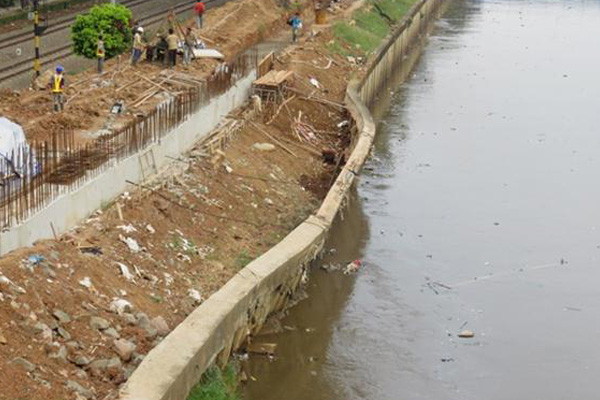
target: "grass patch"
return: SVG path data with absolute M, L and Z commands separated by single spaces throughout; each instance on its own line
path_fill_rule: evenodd
M 329 51 L 347 56 L 348 55 L 365 55 L 374 52 L 378 47 L 383 39 L 389 34 L 391 27 L 402 19 L 416 0 L 371 0 L 365 11 L 355 11 L 352 22 L 339 22 L 334 25 L 333 29 L 335 40 L 328 45 Z
M 218 367 L 212 367 L 206 371 L 201 380 L 192 390 L 186 400 L 240 400 L 239 389 L 238 390 L 237 365 L 231 362 L 222 372 Z
M 248 253 L 247 249 L 243 249 L 238 255 L 235 260 L 235 264 L 238 269 L 242 269 L 243 268 L 251 262 L 253 261 L 254 257 Z

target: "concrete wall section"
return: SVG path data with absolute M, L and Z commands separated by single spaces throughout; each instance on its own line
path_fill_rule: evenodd
M 148 355 L 130 378 L 121 392 L 121 400 L 185 400 L 190 390 L 199 380 L 208 367 L 215 362 L 222 365 L 228 360 L 230 353 L 240 347 L 248 335 L 257 332 L 270 314 L 285 307 L 287 302 L 298 285 L 310 261 L 316 258 L 322 249 L 329 230 L 343 205 L 353 183 L 370 152 L 376 132 L 376 127 L 368 107 L 376 97 L 377 90 L 384 84 L 407 50 L 406 44 L 414 40 L 422 30 L 423 21 L 429 21 L 432 13 L 444 0 L 420 0 L 402 24 L 402 29 L 394 33 L 378 55 L 375 64 L 362 82 L 354 82 L 349 85 L 346 96 L 346 104 L 356 123 L 357 131 L 353 152 L 316 214 L 310 217 L 273 248 L 247 266 L 222 288 L 199 307 L 154 349 Z
M 0 234 L 0 256 L 18 248 L 32 245 L 36 240 L 53 238 L 52 226 L 58 235 L 73 227 L 92 213 L 124 192 L 131 189 L 125 180 L 137 183 L 154 174 L 164 167 L 173 162 L 172 158 L 176 158 L 191 148 L 201 139 L 217 127 L 224 116 L 244 103 L 248 97 L 252 83 L 255 78 L 255 71 L 238 81 L 236 85 L 220 96 L 215 98 L 207 105 L 191 116 L 182 124 L 164 137 L 161 141 L 150 145 L 140 153 L 115 163 L 108 169 L 79 188 L 56 199 L 45 208 L 21 224 Z M 150 159 L 155 167 L 148 167 Z

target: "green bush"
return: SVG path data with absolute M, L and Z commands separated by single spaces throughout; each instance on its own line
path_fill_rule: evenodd
M 129 49 L 132 41 L 132 34 L 129 25 L 132 15 L 131 11 L 126 7 L 119 4 L 106 3 L 101 5 L 93 7 L 88 14 L 78 15 L 75 22 L 72 27 L 71 32 L 72 40 L 75 53 L 90 59 L 96 58 L 98 36 L 102 33 L 106 52 L 106 58 L 110 58 L 116 55 L 120 54 Z
M 240 400 L 237 375 L 237 367 L 235 363 L 231 363 L 222 371 L 216 367 L 212 367 L 206 371 L 202 378 L 200 383 L 193 388 L 190 393 L 187 400 Z
M 5 8 L 10 7 L 14 5 L 14 0 L 0 0 L 0 6 L 1 8 Z

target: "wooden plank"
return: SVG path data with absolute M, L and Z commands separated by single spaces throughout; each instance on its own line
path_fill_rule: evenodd
M 247 347 L 248 352 L 255 354 L 268 355 L 274 355 L 277 347 L 277 344 L 273 343 L 252 343 Z

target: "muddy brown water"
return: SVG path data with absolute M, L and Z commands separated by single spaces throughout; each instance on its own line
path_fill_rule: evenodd
M 316 270 L 308 287 L 308 298 L 292 309 L 282 324 L 297 329 L 259 339 L 279 343 L 275 360 L 252 356 L 248 366 L 255 379 L 244 387 L 246 400 L 521 399 L 598 399 L 595 381 L 600 374 L 600 185 L 599 129 L 600 1 L 490 1 L 456 0 L 436 27 L 410 80 L 395 93 L 381 118 L 373 156 L 363 172 L 357 192 L 327 247 L 338 250 L 323 261 L 343 263 L 360 257 L 366 266 L 354 277 Z M 459 339 L 456 334 L 466 328 L 476 333 L 473 339 Z

